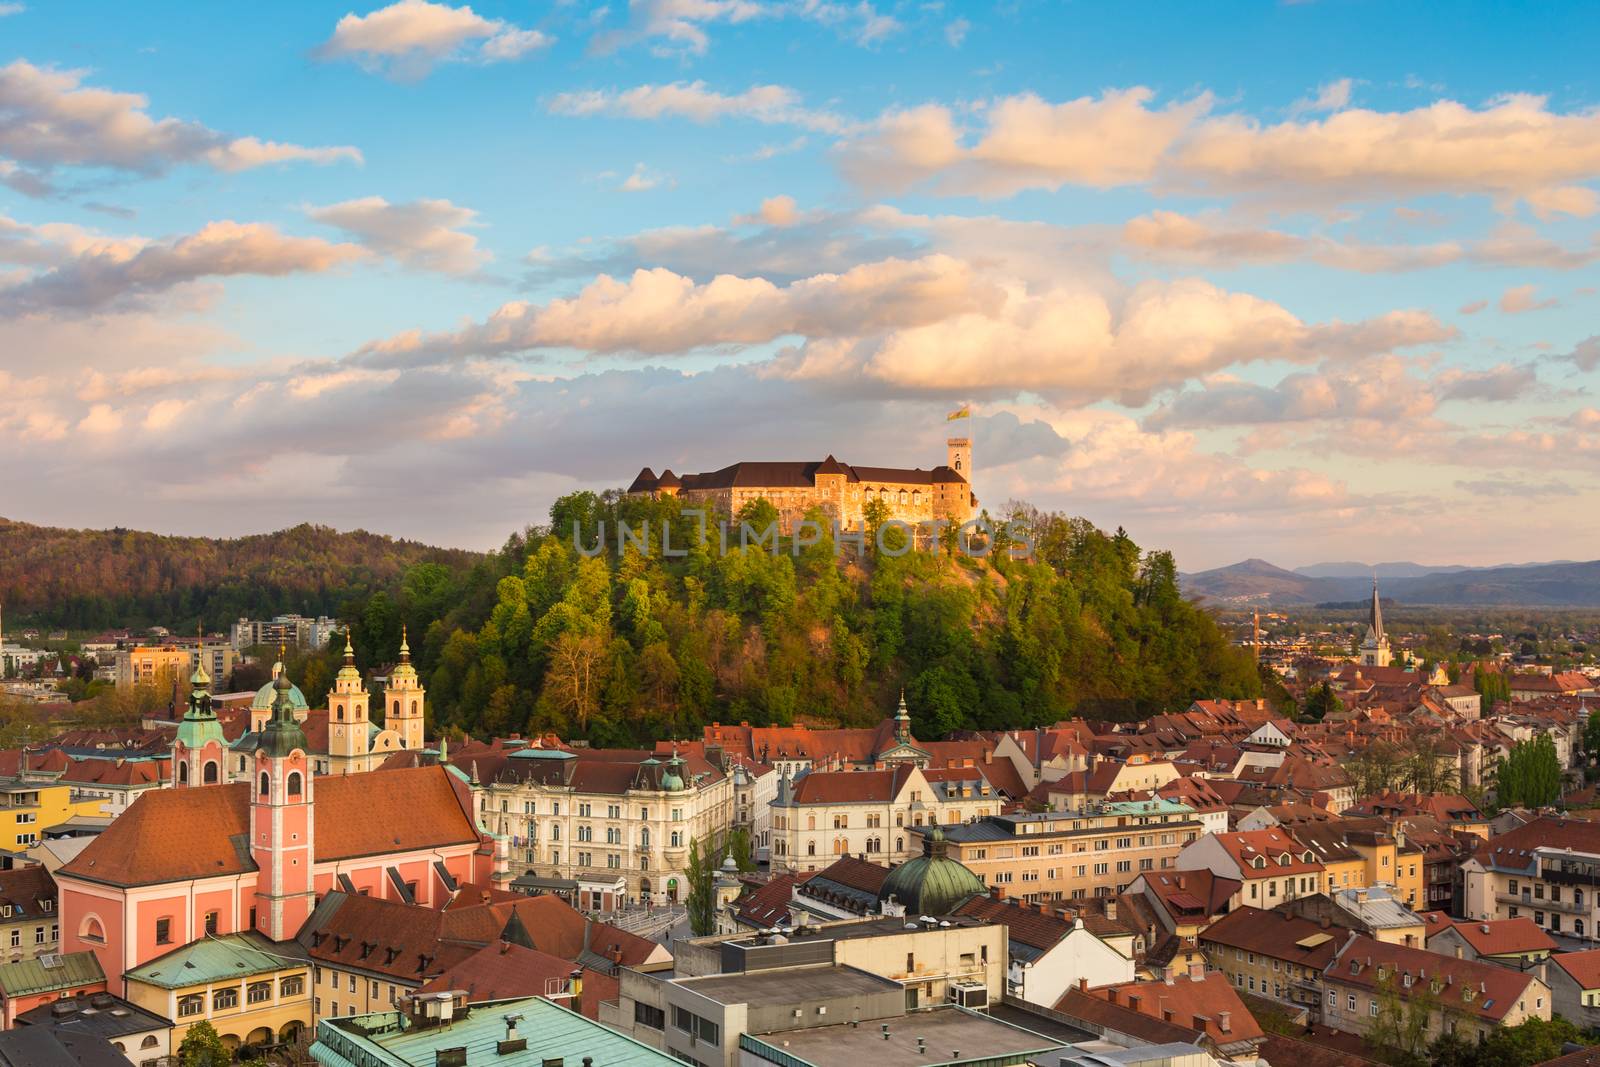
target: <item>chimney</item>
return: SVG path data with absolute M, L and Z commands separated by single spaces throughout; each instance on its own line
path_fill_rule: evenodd
M 1115 897 L 1108 897 L 1106 901 L 1105 910 L 1106 919 L 1114 921 L 1117 917 L 1117 902 Z
M 1088 990 L 1088 981 L 1086 977 L 1080 977 L 1078 981 L 1078 990 L 1085 992 Z
M 1127 998 L 1127 1007 L 1138 1012 L 1142 997 L 1136 994 L 1129 994 Z
M 1328 917 L 1324 916 L 1319 921 L 1319 925 L 1321 929 L 1326 930 L 1330 928 L 1331 923 Z
M 997 884 L 989 887 L 991 900 L 1002 901 L 1006 898 L 1006 892 L 1003 886 Z
M 1113 1004 L 1117 1004 L 1117 992 L 1115 987 L 1108 987 L 1106 990 L 1106 997 L 1109 1003 Z
M 1177 886 L 1179 890 L 1184 890 L 1186 887 L 1186 879 L 1184 875 L 1180 874 L 1177 878 Z
M 1206 1034 L 1209 1020 L 1207 1016 L 1200 1014 L 1196 1014 L 1192 1016 L 1192 1029 Z
M 1218 1026 L 1221 1032 L 1226 1033 L 1231 1032 L 1231 1012 L 1226 1010 L 1218 1012 Z

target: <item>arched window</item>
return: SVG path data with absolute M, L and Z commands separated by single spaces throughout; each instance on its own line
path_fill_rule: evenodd
M 159 1043 L 158 1038 L 152 1034 L 145 1037 L 141 1043 L 141 1048 L 149 1048 L 156 1047 Z
M 920 494 L 920 490 L 913 490 L 912 495 L 912 500 L 913 504 L 921 504 Z
M 641 829 L 640 836 L 640 843 L 641 847 L 650 848 L 650 829 L 647 827 Z
M 186 786 L 189 782 L 189 768 L 187 762 L 180 762 L 178 766 L 178 783 Z
M 1574 919 L 1574 931 L 1575 935 L 1581 938 L 1585 933 L 1585 926 L 1584 921 L 1581 919 Z
M 902 488 L 899 491 L 899 502 L 903 507 L 907 502 L 908 494 L 906 490 Z
M 413 715 L 419 714 L 420 710 L 418 702 L 413 699 L 410 710 Z
M 302 775 L 297 771 L 290 773 L 287 780 L 287 795 L 292 796 L 300 796 L 302 792 Z
M 268 774 L 264 772 L 260 775 L 259 784 L 259 791 L 260 795 L 265 796 L 269 794 L 270 790 L 270 779 Z
M 79 937 L 85 941 L 102 944 L 105 942 L 105 934 L 103 925 L 96 915 L 91 914 L 86 916 L 80 925 L 79 932 Z
M 816 853 L 815 842 L 807 842 L 807 856 L 814 856 Z
M 399 716 L 401 712 L 401 703 L 397 698 L 393 704 L 393 709 L 392 714 Z
M 816 819 L 814 814 L 807 816 L 807 829 L 814 830 L 816 827 Z
M 203 767 L 203 780 L 204 784 L 216 784 L 219 779 L 219 766 L 217 762 L 213 761 L 207 761 Z

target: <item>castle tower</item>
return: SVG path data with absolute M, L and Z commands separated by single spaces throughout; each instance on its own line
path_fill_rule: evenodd
M 259 737 L 251 785 L 250 848 L 258 870 L 255 893 L 254 928 L 276 942 L 292 938 L 309 916 L 315 904 L 313 881 L 313 777 L 310 771 L 305 734 L 293 714 L 289 681 L 285 672 L 274 681 L 275 697 L 271 717 Z
M 337 674 L 329 700 L 329 755 L 332 772 L 345 774 L 368 770 L 366 760 L 370 745 L 369 697 L 360 670 L 356 667 L 351 634 L 347 628 L 347 640 L 343 665 Z
M 970 485 L 973 480 L 971 470 L 971 438 L 961 437 L 947 439 L 947 465 L 954 471 L 962 476 Z
M 1372 598 L 1369 613 L 1369 625 L 1359 651 L 1359 662 L 1364 666 L 1388 667 L 1392 659 L 1389 641 L 1384 630 L 1377 578 L 1375 574 L 1373 581 Z
M 410 660 L 410 652 L 406 631 L 403 625 L 400 661 L 391 673 L 385 696 L 388 708 L 384 727 L 395 731 L 399 735 L 401 746 L 404 750 L 420 751 L 423 747 L 425 691 Z
M 227 743 L 221 726 L 213 710 L 210 691 L 211 679 L 204 668 L 203 644 L 197 649 L 196 666 L 190 678 L 191 688 L 186 712 L 177 729 L 172 749 L 173 787 L 220 784 L 224 776 L 224 755 Z

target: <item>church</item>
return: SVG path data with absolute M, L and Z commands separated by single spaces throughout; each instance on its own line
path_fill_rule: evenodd
M 667 469 L 658 476 L 649 467 L 643 468 L 626 491 L 630 496 L 672 496 L 707 508 L 713 515 L 736 516 L 744 505 L 758 499 L 768 500 L 779 512 L 781 533 L 789 534 L 810 509 L 817 508 L 846 531 L 864 528 L 864 509 L 869 502 L 882 502 L 888 509 L 887 518 L 912 525 L 943 519 L 960 526 L 978 515 L 978 501 L 971 488 L 971 439 L 948 438 L 946 462 L 929 470 L 847 465 L 830 454 L 821 461 L 739 462 L 712 472 L 678 475 Z
M 248 734 L 247 773 L 224 783 L 221 759 L 242 747 L 225 749 L 201 688 L 180 730 L 174 788 L 149 791 L 55 874 L 60 896 L 61 948 L 64 953 L 91 951 L 111 979 L 200 939 L 252 932 L 274 943 L 292 939 L 321 897 L 334 890 L 441 908 L 465 885 L 507 881 L 505 844 L 478 830 L 469 786 L 459 772 L 436 765 L 358 775 L 315 775 L 306 734 L 295 712 L 290 680 L 281 671 L 272 683 L 274 698 L 268 719 Z M 334 693 L 334 727 L 366 728 L 363 707 L 348 690 Z
M 382 726 L 370 720 L 370 696 L 355 661 L 353 643 L 347 631 L 344 663 L 336 676 L 326 709 L 310 709 L 301 690 L 286 679 L 283 662 L 274 664 L 273 679 L 259 690 L 250 704 L 248 728 L 231 742 L 213 704 L 210 677 L 201 663 L 190 677 L 191 691 L 185 715 L 178 725 L 172 748 L 173 781 L 176 786 L 217 784 L 247 779 L 253 755 L 273 712 L 279 678 L 285 678 L 289 711 L 305 736 L 312 774 L 341 776 L 377 769 L 392 753 L 424 750 L 424 712 L 426 692 L 410 659 L 408 639 L 403 628 L 398 663 L 390 673 L 381 700 L 385 716 Z

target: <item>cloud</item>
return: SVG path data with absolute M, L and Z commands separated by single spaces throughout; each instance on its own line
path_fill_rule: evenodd
M 764 199 L 760 207 L 759 216 L 762 222 L 777 227 L 786 227 L 794 225 L 798 221 L 799 216 L 794 198 L 786 194 Z
M 824 273 L 780 287 L 765 279 L 720 275 L 703 284 L 665 269 L 639 270 L 625 280 L 602 275 L 575 296 L 541 304 L 507 303 L 484 323 L 436 335 L 405 334 L 363 347 L 357 361 L 374 366 L 411 365 L 475 356 L 501 356 L 538 350 L 569 349 L 599 355 L 676 355 L 707 347 L 760 345 L 790 335 L 834 337 L 907 326 L 995 303 L 999 293 L 962 262 L 940 255 L 912 261 L 892 260 L 860 265 L 838 275 Z
M 301 272 L 320 273 L 367 255 L 364 249 L 351 244 L 334 244 L 315 238 L 285 236 L 270 225 L 221 221 L 209 223 L 194 234 L 158 242 L 129 239 L 96 241 L 74 249 L 69 257 L 21 283 L 0 290 L 0 305 L 15 315 L 49 310 L 81 313 L 119 306 L 138 306 L 143 299 L 201 279 L 241 275 L 279 276 Z
M 233 138 L 196 123 L 170 118 L 151 118 L 143 95 L 82 86 L 84 72 L 36 67 L 23 59 L 0 68 L 0 178 L 16 190 L 38 196 L 49 190 L 51 172 L 60 167 L 104 168 L 145 175 L 158 175 L 179 164 L 204 163 L 226 172 L 294 161 L 325 163 L 362 160 L 359 151 L 350 147 L 311 148 L 261 140 L 254 137 Z
M 704 28 L 708 24 L 723 22 L 735 25 L 754 19 L 779 13 L 773 5 L 752 0 L 628 0 L 629 19 L 625 27 L 599 33 L 591 41 L 591 51 L 603 55 L 640 42 L 653 41 L 652 50 L 659 55 L 703 55 L 709 47 L 709 38 Z
M 1479 400 L 1497 402 L 1507 402 L 1528 394 L 1538 383 L 1537 372 L 1534 364 L 1516 364 L 1502 363 L 1486 370 L 1476 371 L 1448 369 L 1439 373 L 1433 381 L 1440 400 Z
M 1351 78 L 1343 78 L 1320 86 L 1315 97 L 1303 99 L 1295 102 L 1290 108 L 1290 115 L 1298 115 L 1317 112 L 1333 112 L 1345 109 L 1349 104 L 1353 82 Z
M 1557 307 L 1559 302 L 1553 299 L 1537 300 L 1537 286 L 1532 283 L 1509 288 L 1503 293 L 1498 302 L 1499 309 L 1505 314 L 1517 314 Z
M 961 127 L 952 108 L 937 104 L 893 110 L 839 147 L 841 169 L 850 180 L 867 189 L 903 190 L 921 184 L 948 195 L 1008 196 L 1025 189 L 1055 190 L 1067 184 L 1101 188 L 1146 184 L 1159 191 L 1230 196 L 1253 194 L 1292 204 L 1318 205 L 1440 194 L 1481 194 L 1508 201 L 1527 199 L 1538 213 L 1588 213 L 1598 206 L 1594 192 L 1572 183 L 1600 178 L 1600 111 L 1552 112 L 1544 97 L 1514 93 L 1477 108 L 1448 100 L 1397 113 L 1345 107 L 1327 116 L 1264 124 L 1243 114 L 1214 114 L 1210 93 L 1156 107 L 1151 89 L 1135 86 L 1054 104 L 1030 92 L 993 101 L 979 112 L 982 125 L 974 132 Z M 1318 102 L 1336 104 L 1340 91 L 1336 82 Z
M 1030 92 L 998 100 L 985 110 L 986 129 L 969 147 L 951 109 L 937 104 L 887 112 L 864 134 L 844 142 L 838 150 L 842 169 L 851 180 L 868 189 L 902 190 L 931 179 L 936 191 L 961 195 L 1006 196 L 1028 188 L 1056 189 L 1068 184 L 1107 188 L 1150 181 L 1159 162 L 1186 128 L 1213 105 L 1209 94 L 1156 109 L 1148 106 L 1155 93 L 1141 86 L 1053 104 Z
M 642 192 L 654 189 L 664 184 L 673 184 L 670 176 L 649 170 L 643 162 L 637 162 L 630 173 L 618 187 L 621 192 Z
M 1389 356 L 1343 365 L 1326 365 L 1314 371 L 1292 374 L 1269 386 L 1234 380 L 1209 381 L 1201 389 L 1184 391 L 1144 420 L 1146 428 L 1158 430 L 1177 428 L 1202 429 L 1214 427 L 1336 420 L 1416 420 L 1430 417 L 1437 403 L 1428 383 L 1410 374 L 1404 361 Z
M 491 257 L 478 247 L 476 237 L 462 230 L 474 224 L 477 213 L 443 199 L 424 199 L 395 205 L 381 197 L 373 196 L 307 210 L 313 220 L 342 229 L 371 250 L 414 268 L 450 274 L 472 274 Z
M 967 19 L 959 17 L 946 24 L 944 32 L 947 43 L 953 48 L 958 48 L 962 46 L 971 28 L 971 24 Z
M 1559 479 L 1536 481 L 1526 477 L 1505 477 L 1458 480 L 1455 484 L 1456 488 L 1476 496 L 1494 498 L 1520 498 L 1562 496 L 1577 496 L 1580 490 L 1570 484 Z
M 836 133 L 846 129 L 849 123 L 837 115 L 803 108 L 800 95 L 793 89 L 778 85 L 755 86 L 734 95 L 708 89 L 703 81 L 658 85 L 648 84 L 625 90 L 594 90 L 557 94 L 547 106 L 551 113 L 579 117 L 607 116 L 649 120 L 678 117 L 705 124 L 725 119 L 742 119 L 766 124 L 793 125 L 816 131 Z
M 1123 228 L 1123 237 L 1132 248 L 1158 258 L 1202 265 L 1223 266 L 1241 263 L 1312 262 L 1331 268 L 1364 272 L 1394 272 L 1436 268 L 1469 256 L 1468 250 L 1454 242 L 1425 245 L 1373 245 L 1315 235 L 1308 236 L 1260 228 L 1222 225 L 1210 220 L 1159 209 L 1129 221 Z
M 795 12 L 802 18 L 834 28 L 859 45 L 871 47 L 904 28 L 896 18 L 878 11 L 868 0 L 859 0 L 855 4 L 832 2 L 828 0 L 800 0 Z
M 0 17 L 14 16 L 23 13 L 26 9 L 25 5 L 21 3 L 11 2 L 0 3 Z
M 349 13 L 340 18 L 331 36 L 313 53 L 322 60 L 353 59 L 365 68 L 405 80 L 422 78 L 439 62 L 469 58 L 485 63 L 515 60 L 553 44 L 553 38 L 537 30 L 520 29 L 501 20 L 481 17 L 469 6 L 454 7 L 428 0 L 401 0 L 363 16 Z
M 1600 366 L 1600 335 L 1592 335 L 1577 344 L 1571 353 L 1565 358 L 1570 360 L 1582 371 L 1591 371 Z
M 1458 309 L 1459 313 L 1465 315 L 1474 315 L 1485 309 L 1488 305 L 1488 300 L 1478 299 L 1463 304 Z

